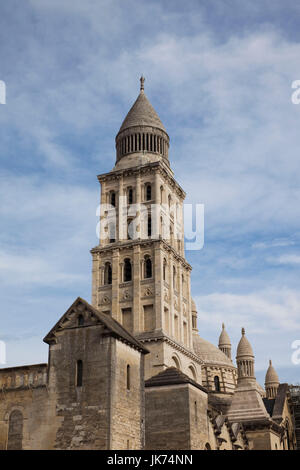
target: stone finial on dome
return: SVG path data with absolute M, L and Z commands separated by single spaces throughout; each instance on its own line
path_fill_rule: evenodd
M 144 89 L 145 76 L 144 78 L 143 75 L 140 77 L 140 91 L 143 91 Z
M 245 335 L 245 328 L 242 328 L 242 336 L 239 342 L 237 349 L 237 356 L 236 356 L 238 371 L 238 383 L 244 382 L 245 380 L 249 383 L 255 382 L 254 367 L 254 354 L 251 346 L 248 340 Z
M 238 345 L 237 352 L 237 358 L 240 357 L 249 356 L 254 358 L 254 354 L 251 346 L 248 340 L 245 335 L 245 328 L 242 328 L 241 333 L 242 333 L 242 337 Z
M 270 399 L 275 398 L 276 394 L 279 384 L 280 384 L 278 375 L 272 364 L 272 360 L 269 360 L 269 365 L 268 369 L 266 373 L 265 382 L 265 386 L 267 397 L 268 398 Z
M 225 325 L 226 324 L 222 323 L 222 329 L 221 333 L 219 337 L 219 341 L 218 346 L 221 351 L 230 359 L 231 359 L 231 342 L 228 334 L 225 329 Z
M 231 342 L 228 334 L 226 330 L 225 329 L 225 325 L 226 324 L 222 323 L 222 329 L 221 333 L 219 337 L 219 347 L 222 346 L 231 346 Z

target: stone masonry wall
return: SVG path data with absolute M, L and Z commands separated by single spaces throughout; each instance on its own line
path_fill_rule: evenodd
M 103 327 L 97 326 L 70 329 L 62 332 L 58 337 L 58 343 L 50 346 L 49 389 L 57 404 L 56 411 L 61 423 L 56 436 L 55 449 L 107 449 L 109 444 L 109 422 L 111 361 L 111 344 L 116 340 L 110 337 L 102 335 Z M 81 387 L 76 387 L 76 369 L 78 359 L 83 362 L 83 382 Z

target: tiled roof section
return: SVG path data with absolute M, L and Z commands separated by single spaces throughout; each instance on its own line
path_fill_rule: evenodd
M 272 417 L 273 413 L 274 403 L 275 405 L 275 399 L 262 398 L 266 409 L 270 416 Z
M 119 131 L 119 133 L 131 127 L 138 126 L 150 126 L 158 128 L 166 132 L 165 128 L 155 110 L 149 101 L 143 90 L 142 90 L 139 95 L 135 102 L 129 111 L 123 122 Z
M 174 367 L 170 367 L 152 377 L 145 382 L 145 387 L 152 387 L 168 385 L 186 384 L 190 384 L 198 388 L 206 393 L 208 393 L 206 389 L 201 385 L 196 382 L 185 374 L 180 371 Z
M 6 368 L 0 368 L 0 372 L 4 372 L 19 371 L 24 370 L 28 371 L 28 370 L 45 368 L 45 370 L 48 366 L 48 364 L 46 363 L 40 363 L 38 364 L 34 364 L 18 366 L 14 366 Z
M 46 343 L 50 342 L 52 337 L 56 330 L 60 325 L 62 321 L 71 311 L 76 310 L 76 306 L 79 304 L 83 304 L 90 312 L 92 312 L 109 331 L 111 335 L 120 339 L 130 344 L 145 354 L 147 354 L 149 351 L 137 340 L 120 324 L 109 315 L 104 314 L 96 309 L 83 299 L 78 297 L 75 301 L 67 311 L 45 337 L 44 340 Z

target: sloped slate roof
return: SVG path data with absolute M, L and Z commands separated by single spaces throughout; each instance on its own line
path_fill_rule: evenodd
M 110 316 L 102 313 L 92 306 L 86 301 L 82 298 L 78 297 L 75 301 L 45 337 L 43 342 L 50 343 L 54 336 L 56 331 L 60 329 L 60 325 L 65 318 L 70 315 L 73 310 L 76 310 L 79 304 L 83 304 L 88 311 L 92 312 L 99 321 L 110 331 L 111 335 L 120 339 L 130 344 L 145 354 L 147 354 L 149 351 L 137 340 L 119 323 Z
M 273 413 L 274 406 L 275 402 L 275 399 L 262 398 L 266 409 L 270 416 L 272 417 Z
M 126 116 L 120 128 L 119 133 L 130 127 L 143 125 L 146 126 L 152 126 L 160 129 L 166 132 L 166 131 L 158 115 L 153 107 L 149 101 L 143 90 L 141 90 L 140 94 Z
M 276 418 L 282 417 L 285 402 L 289 389 L 289 387 L 287 383 L 283 383 L 278 386 L 278 387 L 273 410 L 273 418 L 278 417 Z
M 201 385 L 196 382 L 185 374 L 180 371 L 174 367 L 170 367 L 152 377 L 145 382 L 145 387 L 152 387 L 168 385 L 189 384 L 193 385 L 206 393 L 208 393 L 206 389 Z

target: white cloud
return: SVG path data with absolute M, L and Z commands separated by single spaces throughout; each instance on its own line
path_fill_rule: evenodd
M 294 254 L 286 254 L 288 255 L 283 255 L 276 257 L 271 257 L 267 258 L 268 262 L 273 263 L 271 264 L 288 265 L 300 265 L 300 255 Z
M 215 293 L 194 297 L 198 307 L 198 315 L 200 322 L 215 327 L 217 330 L 224 319 L 230 326 L 233 330 L 239 330 L 243 326 L 248 328 L 251 333 L 265 334 L 266 330 L 279 331 L 300 331 L 300 296 L 299 292 L 287 289 L 277 290 L 267 289 L 264 291 L 260 291 L 243 294 L 225 293 Z

